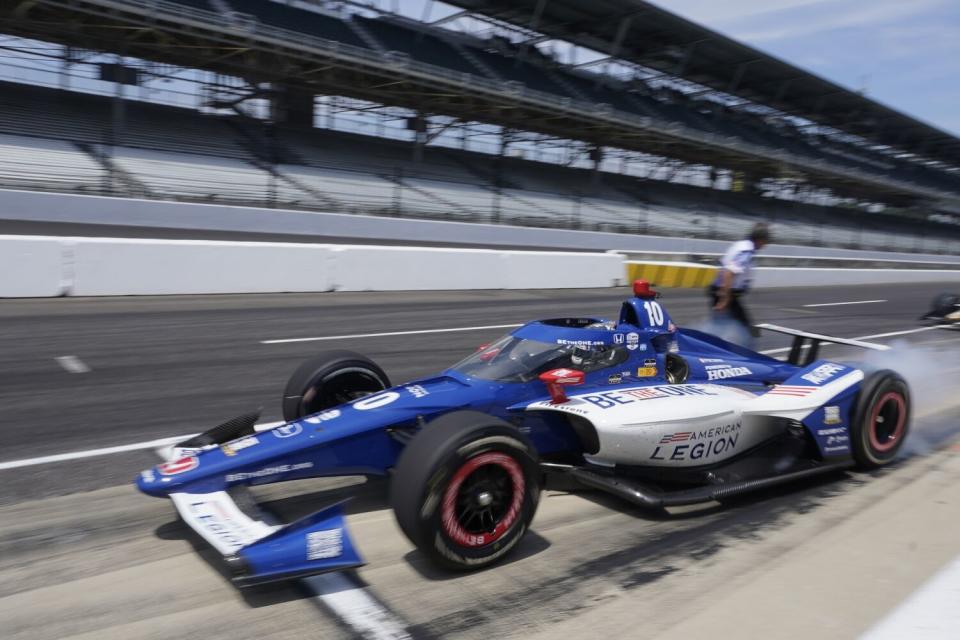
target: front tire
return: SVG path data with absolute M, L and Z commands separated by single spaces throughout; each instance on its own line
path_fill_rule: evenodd
M 373 361 L 358 353 L 345 350 L 335 350 L 321 353 L 301 364 L 287 382 L 282 400 L 283 418 L 288 422 L 322 411 L 383 390 L 392 386 L 386 373 Z
M 869 374 L 862 385 L 851 431 L 853 457 L 862 469 L 874 469 L 890 463 L 898 454 L 909 431 L 911 407 L 909 389 L 907 384 L 901 376 L 890 370 L 881 370 Z
M 516 428 L 497 418 L 474 411 L 458 411 L 441 416 L 429 424 L 409 442 L 399 458 L 391 484 L 390 501 L 400 527 L 410 540 L 433 561 L 444 567 L 459 570 L 479 569 L 495 563 L 514 549 L 525 534 L 538 505 L 541 487 L 538 456 L 532 445 Z

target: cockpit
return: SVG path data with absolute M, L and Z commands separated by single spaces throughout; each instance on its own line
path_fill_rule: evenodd
M 455 371 L 476 378 L 506 382 L 528 382 L 534 380 L 542 373 L 555 369 L 569 368 L 588 373 L 621 364 L 628 359 L 628 352 L 624 346 L 597 344 L 577 344 L 574 340 L 569 344 L 548 343 L 538 340 L 508 335 L 484 347 L 451 368 Z
M 629 359 L 629 351 L 621 333 L 616 332 L 614 323 L 590 318 L 563 318 L 532 323 L 483 347 L 451 368 L 470 377 L 506 382 L 528 382 L 536 379 L 540 374 L 553 369 L 569 368 L 588 373 L 622 364 Z

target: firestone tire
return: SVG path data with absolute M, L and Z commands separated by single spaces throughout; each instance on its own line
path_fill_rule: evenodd
M 869 374 L 862 385 L 854 415 L 854 421 L 851 427 L 851 444 L 853 456 L 859 467 L 865 469 L 874 469 L 890 463 L 897 455 L 907 437 L 910 425 L 911 404 L 908 385 L 901 376 L 890 370 L 881 370 Z
M 282 405 L 284 419 L 289 422 L 388 388 L 392 385 L 387 375 L 374 361 L 358 353 L 345 350 L 335 350 L 321 353 L 302 363 L 289 379 L 284 390 Z
M 458 411 L 441 416 L 429 424 L 411 440 L 401 454 L 391 482 L 390 502 L 401 529 L 419 550 L 440 566 L 456 570 L 476 570 L 493 564 L 515 549 L 527 530 L 537 508 L 542 487 L 538 456 L 533 446 L 516 428 L 497 418 L 476 411 Z

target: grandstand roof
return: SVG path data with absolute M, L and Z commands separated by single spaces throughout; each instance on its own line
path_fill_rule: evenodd
M 742 171 L 752 177 L 799 177 L 849 196 L 907 206 L 918 199 L 960 203 L 959 176 L 888 157 L 868 158 L 869 152 L 815 141 L 753 121 L 739 122 L 739 112 L 702 113 L 687 105 L 583 78 L 565 69 L 536 66 L 522 57 L 499 53 L 438 28 L 428 29 L 413 21 L 378 19 L 304 10 L 295 5 L 259 0 L 150 0 L 16 0 L 0 3 L 0 30 L 15 35 L 63 43 L 72 47 L 209 70 L 293 91 L 349 96 L 418 111 L 553 136 Z M 547 7 L 555 0 L 540 0 Z
M 890 146 L 956 165 L 960 164 L 960 140 L 955 136 L 807 71 L 641 0 L 444 0 L 450 4 L 679 77 Z

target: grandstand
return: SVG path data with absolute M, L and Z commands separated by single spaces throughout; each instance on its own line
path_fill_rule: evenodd
M 28 61 L 32 43 L 49 44 L 56 82 L 38 82 L 42 72 L 0 83 L 0 187 L 353 213 L 709 238 L 735 238 L 759 219 L 775 222 L 780 243 L 954 253 L 960 245 L 960 139 L 642 2 L 449 2 L 462 8 L 428 24 L 360 3 L 311 0 L 12 0 L 0 8 L 6 47 Z M 172 80 L 185 84 L 183 70 L 192 71 L 187 103 L 174 106 L 135 88 Z M 591 50 L 598 56 L 589 64 L 565 64 L 541 44 L 549 41 Z

